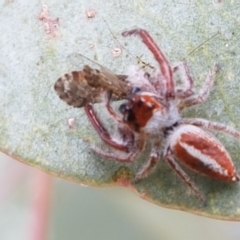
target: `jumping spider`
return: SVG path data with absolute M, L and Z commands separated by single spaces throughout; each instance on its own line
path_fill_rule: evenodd
M 126 102 L 120 105 L 119 110 L 121 116 L 113 110 L 110 104 L 111 100 L 111 93 L 107 93 L 106 104 L 107 110 L 117 125 L 120 139 L 110 135 L 103 125 L 93 109 L 92 105 L 85 106 L 85 111 L 90 121 L 102 140 L 107 144 L 117 150 L 116 152 L 108 152 L 91 145 L 91 148 L 97 153 L 107 158 L 110 158 L 122 162 L 132 162 L 144 149 L 147 141 L 151 142 L 151 151 L 149 159 L 136 175 L 133 181 L 135 182 L 149 175 L 161 157 L 165 159 L 181 178 L 192 190 L 203 203 L 205 203 L 205 198 L 183 169 L 179 166 L 178 161 L 192 170 L 202 175 L 220 180 L 235 182 L 240 179 L 233 164 L 231 157 L 223 145 L 211 134 L 202 129 L 221 131 L 234 137 L 240 140 L 240 132 L 223 124 L 199 118 L 181 118 L 180 113 L 184 108 L 203 103 L 209 95 L 214 79 L 219 67 L 217 64 L 208 75 L 202 88 L 197 94 L 194 90 L 194 85 L 188 69 L 185 63 L 181 63 L 172 69 L 168 61 L 147 31 L 140 29 L 135 29 L 123 32 L 122 36 L 138 35 L 153 54 L 159 65 L 161 72 L 152 76 L 147 75 L 139 69 L 129 75 L 127 80 L 134 86 L 140 83 L 140 87 L 133 87 L 133 91 Z M 180 71 L 182 78 L 182 85 L 176 86 L 172 76 L 175 71 Z M 148 82 L 148 86 L 141 88 L 141 82 Z

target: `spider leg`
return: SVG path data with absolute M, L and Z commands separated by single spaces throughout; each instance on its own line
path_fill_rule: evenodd
M 125 153 L 124 155 L 116 152 L 108 152 L 101 149 L 97 147 L 93 146 L 91 146 L 91 149 L 98 154 L 106 158 L 114 159 L 115 160 L 120 162 L 127 163 L 133 162 L 138 154 L 144 149 L 145 145 L 146 144 L 144 139 L 140 139 L 136 147 L 131 148 L 128 154 Z
M 144 178 L 149 175 L 150 171 L 151 173 L 152 171 L 156 165 L 160 157 L 161 149 L 161 142 L 160 140 L 152 144 L 151 154 L 150 152 L 150 157 L 147 162 L 140 170 L 136 175 L 134 179 L 133 180 L 135 183 L 140 180 Z
M 181 76 L 181 79 L 183 83 L 182 86 L 176 87 L 175 91 L 177 98 L 182 99 L 186 98 L 192 95 L 193 93 L 193 86 L 194 88 L 193 80 L 188 67 L 186 63 L 185 62 L 181 62 L 179 63 L 173 67 L 173 71 L 175 72 L 179 71 Z
M 194 94 L 187 98 L 182 100 L 179 105 L 179 109 L 181 110 L 186 107 L 188 107 L 199 104 L 205 101 L 208 97 L 212 87 L 213 86 L 216 74 L 217 73 L 219 69 L 219 65 L 217 64 L 216 63 L 214 67 L 207 77 L 204 84 L 202 88 L 199 92 L 198 94 Z
M 207 204 L 205 199 L 198 188 L 197 187 L 191 180 L 189 176 L 187 174 L 180 166 L 177 162 L 170 148 L 168 148 L 166 152 L 166 154 L 164 154 L 164 156 L 167 161 L 170 165 L 176 172 L 181 179 L 185 182 L 196 195 L 201 201 L 205 207 Z
M 188 124 L 193 125 L 210 130 L 214 130 L 223 132 L 239 140 L 240 140 L 240 132 L 235 129 L 228 126 L 224 124 L 207 120 L 206 119 L 196 118 L 184 118 L 179 121 L 180 124 Z
M 102 141 L 114 148 L 121 151 L 128 152 L 129 152 L 129 149 L 132 142 L 134 142 L 133 139 L 134 138 L 133 134 L 130 130 L 124 129 L 123 128 L 118 132 L 124 132 L 123 130 L 125 130 L 126 137 L 124 138 L 129 139 L 129 141 L 130 142 L 122 143 L 113 138 L 108 132 L 98 117 L 92 106 L 93 105 L 88 105 L 84 107 L 85 112 L 92 125 L 98 134 Z M 131 139 L 133 140 L 130 141 L 130 139 Z
M 130 148 L 134 145 L 134 141 L 135 139 L 134 135 L 132 131 L 122 120 L 116 113 L 112 107 L 110 103 L 111 103 L 112 97 L 112 92 L 110 91 L 106 91 L 105 96 L 105 100 L 107 110 L 110 115 L 117 124 L 118 122 L 118 131 L 121 136 L 121 139 L 125 142 L 126 142 L 129 148 Z
M 108 112 L 113 119 L 121 125 L 125 125 L 125 124 L 122 120 L 116 113 L 113 109 L 110 103 L 111 103 L 112 96 L 112 92 L 111 91 L 107 91 L 105 94 L 105 99 L 106 107 L 108 111 Z
M 140 29 L 134 29 L 132 30 L 123 32 L 122 35 L 124 37 L 132 35 L 138 35 L 140 36 L 142 40 L 153 54 L 155 58 L 159 64 L 162 74 L 166 82 L 166 90 L 167 88 L 166 97 L 169 99 L 173 99 L 175 98 L 174 85 L 171 67 L 168 61 L 162 52 L 153 39 L 146 30 Z
M 151 76 L 150 76 L 149 80 L 151 84 L 152 84 L 159 95 L 164 98 L 166 95 L 166 85 L 165 81 L 166 82 L 164 78 L 161 73 L 158 73 L 158 74 Z

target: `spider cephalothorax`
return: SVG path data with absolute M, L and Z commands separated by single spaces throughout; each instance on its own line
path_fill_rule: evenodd
M 150 92 L 138 92 L 133 94 L 128 102 L 121 105 L 119 109 L 123 116 L 123 122 L 127 124 L 130 128 L 136 132 L 151 136 L 157 135 L 159 137 L 165 128 L 170 127 L 176 123 L 180 118 L 177 107 L 176 105 L 170 106 L 170 104 L 164 100 L 159 96 Z
M 160 73 L 146 77 L 139 69 L 133 72 L 128 76 L 127 80 L 134 89 L 130 95 L 128 100 L 120 106 L 119 111 L 121 116 L 113 110 L 110 104 L 111 94 L 109 94 L 106 103 L 106 107 L 110 115 L 116 123 L 118 127 L 120 138 L 113 137 L 106 130 L 93 109 L 92 105 L 86 105 L 85 110 L 89 119 L 103 141 L 118 151 L 114 152 L 108 152 L 92 146 L 94 151 L 105 157 L 110 158 L 123 162 L 130 162 L 134 161 L 137 155 L 145 148 L 146 142 L 150 142 L 151 146 L 150 156 L 146 163 L 135 176 L 134 181 L 140 180 L 148 175 L 153 169 L 160 158 L 163 157 L 173 168 L 182 179 L 195 193 L 204 203 L 205 200 L 201 193 L 181 167 L 178 162 L 179 162 L 196 172 L 202 175 L 220 180 L 235 182 L 239 179 L 231 158 L 224 146 L 211 134 L 202 129 L 215 130 L 224 132 L 240 140 L 240 132 L 223 124 L 214 122 L 199 118 L 193 119 L 185 119 L 180 117 L 180 113 L 184 108 L 196 105 L 205 101 L 209 95 L 216 73 L 219 70 L 216 64 L 207 77 L 201 90 L 197 94 L 194 90 L 193 81 L 190 75 L 186 64 L 182 63 L 172 68 L 171 67 L 164 55 L 147 32 L 141 29 L 135 29 L 133 30 L 124 32 L 122 36 L 135 35 L 139 35 L 151 51 L 158 62 L 160 67 Z M 174 71 L 180 71 L 182 78 L 182 83 L 177 85 L 173 80 Z M 138 89 L 134 90 L 137 85 Z

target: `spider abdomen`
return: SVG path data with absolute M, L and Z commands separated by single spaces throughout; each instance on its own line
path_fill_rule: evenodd
M 181 125 L 169 135 L 168 142 L 167 146 L 168 146 L 171 153 L 173 155 L 182 163 L 186 166 L 195 171 L 203 175 L 213 178 L 226 181 L 235 181 L 239 180 L 239 176 L 237 174 L 231 158 L 229 154 L 223 145 L 215 137 L 208 133 L 204 131 L 200 128 L 192 125 Z

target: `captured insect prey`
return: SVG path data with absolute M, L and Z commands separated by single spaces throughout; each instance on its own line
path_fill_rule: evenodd
M 110 71 L 104 68 L 101 71 L 90 67 L 85 65 L 82 71 L 74 71 L 66 74 L 58 79 L 55 84 L 54 88 L 60 99 L 61 99 L 71 106 L 79 108 L 86 106 L 88 104 L 98 103 L 103 101 L 103 93 L 107 90 L 111 91 L 113 95 L 113 100 L 118 100 L 123 99 L 130 94 L 131 88 L 129 84 L 126 81 L 127 75 L 116 75 Z
M 130 163 L 136 160 L 144 150 L 148 142 L 151 146 L 149 157 L 133 178 L 131 183 L 135 183 L 150 175 L 161 158 L 165 159 L 177 174 L 190 188 L 204 205 L 208 202 L 202 193 L 184 170 L 182 165 L 201 175 L 224 181 L 235 182 L 240 180 L 230 155 L 223 144 L 213 135 L 208 130 L 220 131 L 240 140 L 240 132 L 224 124 L 200 118 L 181 118 L 181 110 L 206 102 L 210 92 L 220 65 L 215 64 L 207 75 L 202 87 L 199 91 L 195 90 L 194 83 L 186 63 L 182 62 L 172 67 L 163 53 L 146 30 L 138 29 L 122 32 L 123 37 L 134 35 L 139 36 L 155 58 L 159 66 L 159 72 L 155 71 L 150 74 L 139 68 L 134 67 L 125 75 L 116 75 L 105 69 L 97 70 L 85 65 L 83 70 L 66 74 L 57 80 L 54 89 L 62 100 L 74 107 L 84 107 L 87 117 L 103 142 L 115 150 L 107 151 L 91 145 L 92 150 L 103 157 L 124 163 Z M 110 117 L 117 128 L 118 133 L 110 133 L 104 126 L 103 122 L 94 110 L 93 104 L 102 101 Z M 124 99 L 117 112 L 112 108 L 111 101 L 115 99 Z M 182 82 L 177 82 L 173 76 L 178 72 Z M 159 173 L 159 182 L 162 177 Z

